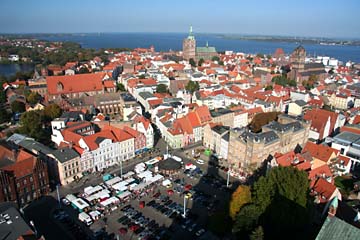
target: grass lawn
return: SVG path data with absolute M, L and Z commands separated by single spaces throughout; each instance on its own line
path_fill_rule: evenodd
M 353 189 L 353 179 L 348 177 L 341 177 L 339 176 L 335 178 L 335 186 L 336 186 L 341 190 L 348 195 L 350 194 L 350 193 Z

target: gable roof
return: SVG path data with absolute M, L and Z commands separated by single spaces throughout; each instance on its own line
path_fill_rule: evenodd
M 337 189 L 335 186 L 324 179 L 322 178 L 318 178 L 315 183 L 312 189 L 314 191 L 316 191 L 312 193 L 319 197 L 320 202 L 328 202 L 333 194 Z
M 74 75 L 56 76 L 50 76 L 46 78 L 47 86 L 48 93 L 53 95 L 60 94 L 74 93 L 83 92 L 100 91 L 103 89 L 103 85 L 102 81 L 106 74 L 101 72 L 100 73 L 78 74 Z
M 211 115 L 209 110 L 207 106 L 206 105 L 202 105 L 204 106 L 201 106 L 195 109 L 195 111 L 197 114 L 202 125 L 203 124 L 204 124 L 211 121 Z
M 347 240 L 360 239 L 360 231 L 359 229 L 344 221 L 335 216 L 333 217 L 327 217 L 320 230 L 317 236 L 316 235 L 316 240 L 339 240 L 337 239 Z
M 303 153 L 308 152 L 312 155 L 311 156 L 327 163 L 334 152 L 336 156 L 337 155 L 338 151 L 330 147 L 319 144 L 317 144 L 308 141 L 304 147 L 302 151 Z

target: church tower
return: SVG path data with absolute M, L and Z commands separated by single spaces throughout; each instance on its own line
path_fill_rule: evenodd
M 306 52 L 303 46 L 298 46 L 293 52 L 290 59 L 292 68 L 290 73 L 290 79 L 296 80 L 298 83 L 300 79 L 299 76 L 304 70 L 305 64 Z
M 196 60 L 196 41 L 192 31 L 192 26 L 190 26 L 189 36 L 183 40 L 183 58 L 186 60 L 188 60 L 192 58 L 195 60 Z

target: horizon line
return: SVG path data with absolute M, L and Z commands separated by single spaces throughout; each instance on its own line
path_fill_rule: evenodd
M 308 39 L 313 38 L 318 39 L 337 40 L 360 40 L 360 37 L 332 37 L 316 36 L 294 35 L 275 34 L 273 35 L 266 34 L 246 33 L 233 33 L 227 32 L 229 33 L 213 32 L 195 32 L 195 34 L 220 35 L 229 35 L 241 37 L 243 36 L 252 37 L 259 37 L 257 36 L 266 37 L 276 37 L 300 38 Z M 0 32 L 0 36 L 7 35 L 50 35 L 52 34 L 57 35 L 86 34 L 134 34 L 141 33 L 152 34 L 150 33 L 159 34 L 188 34 L 188 32 L 168 32 L 146 31 L 132 31 L 116 32 L 106 31 L 102 32 L 96 31 L 98 32 L 22 32 L 4 33 Z

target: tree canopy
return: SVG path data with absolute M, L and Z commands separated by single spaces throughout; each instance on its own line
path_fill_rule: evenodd
M 25 104 L 22 102 L 17 101 L 13 101 L 11 104 L 11 109 L 13 113 L 21 113 L 25 111 Z
M 168 92 L 168 88 L 167 85 L 163 84 L 158 84 L 156 87 L 156 92 L 159 93 L 166 93 Z
M 30 111 L 22 114 L 20 119 L 20 123 L 19 132 L 35 139 L 39 141 L 44 141 L 48 140 L 49 137 L 43 127 L 43 123 L 42 112 L 40 111 Z
M 230 202 L 229 211 L 230 217 L 234 220 L 236 217 L 242 206 L 250 202 L 251 200 L 251 194 L 250 189 L 249 187 L 244 185 L 240 185 L 232 195 Z
M 35 104 L 39 102 L 42 98 L 41 95 L 36 92 L 30 92 L 28 96 L 26 98 L 28 103 L 29 102 L 31 104 Z
M 297 85 L 295 80 L 291 80 L 287 78 L 285 74 L 282 75 L 273 77 L 272 80 L 272 82 L 274 82 L 279 85 L 286 87 L 287 86 L 293 86 L 295 87 Z
M 117 91 L 121 91 L 122 92 L 126 91 L 125 86 L 121 83 L 117 83 L 116 87 L 117 89 Z
M 196 67 L 196 63 L 194 59 L 192 58 L 189 59 L 189 63 L 192 67 Z
M 252 197 L 252 201 L 242 207 L 237 215 L 234 227 L 234 231 L 239 232 L 247 232 L 248 234 L 253 231 L 257 226 L 261 225 L 264 229 L 265 235 L 270 238 L 278 238 L 280 235 L 288 237 L 297 231 L 298 235 L 294 238 L 307 239 L 309 233 L 308 229 L 311 229 L 310 217 L 312 210 L 312 202 L 309 196 L 309 183 L 307 173 L 291 166 L 289 167 L 276 167 L 271 169 L 266 176 L 261 177 L 255 182 L 251 193 Z
M 203 58 L 201 58 L 198 62 L 198 66 L 203 66 L 201 65 L 205 62 Z
M 214 61 L 215 61 L 219 62 L 220 60 L 221 59 L 217 56 L 213 56 L 211 60 Z
M 256 114 L 254 118 L 252 120 L 249 127 L 253 132 L 257 132 L 256 133 L 261 131 L 262 127 L 263 126 L 269 123 L 269 122 L 277 120 L 278 115 L 282 113 L 279 112 L 268 112 L 264 113 L 260 113 Z
M 199 83 L 195 81 L 192 81 L 190 80 L 185 87 L 186 90 L 192 93 L 198 90 L 199 90 Z
M 51 121 L 56 118 L 61 116 L 62 112 L 62 110 L 59 105 L 58 105 L 54 103 L 45 107 L 44 111 L 44 115 L 47 119 L 47 120 Z

